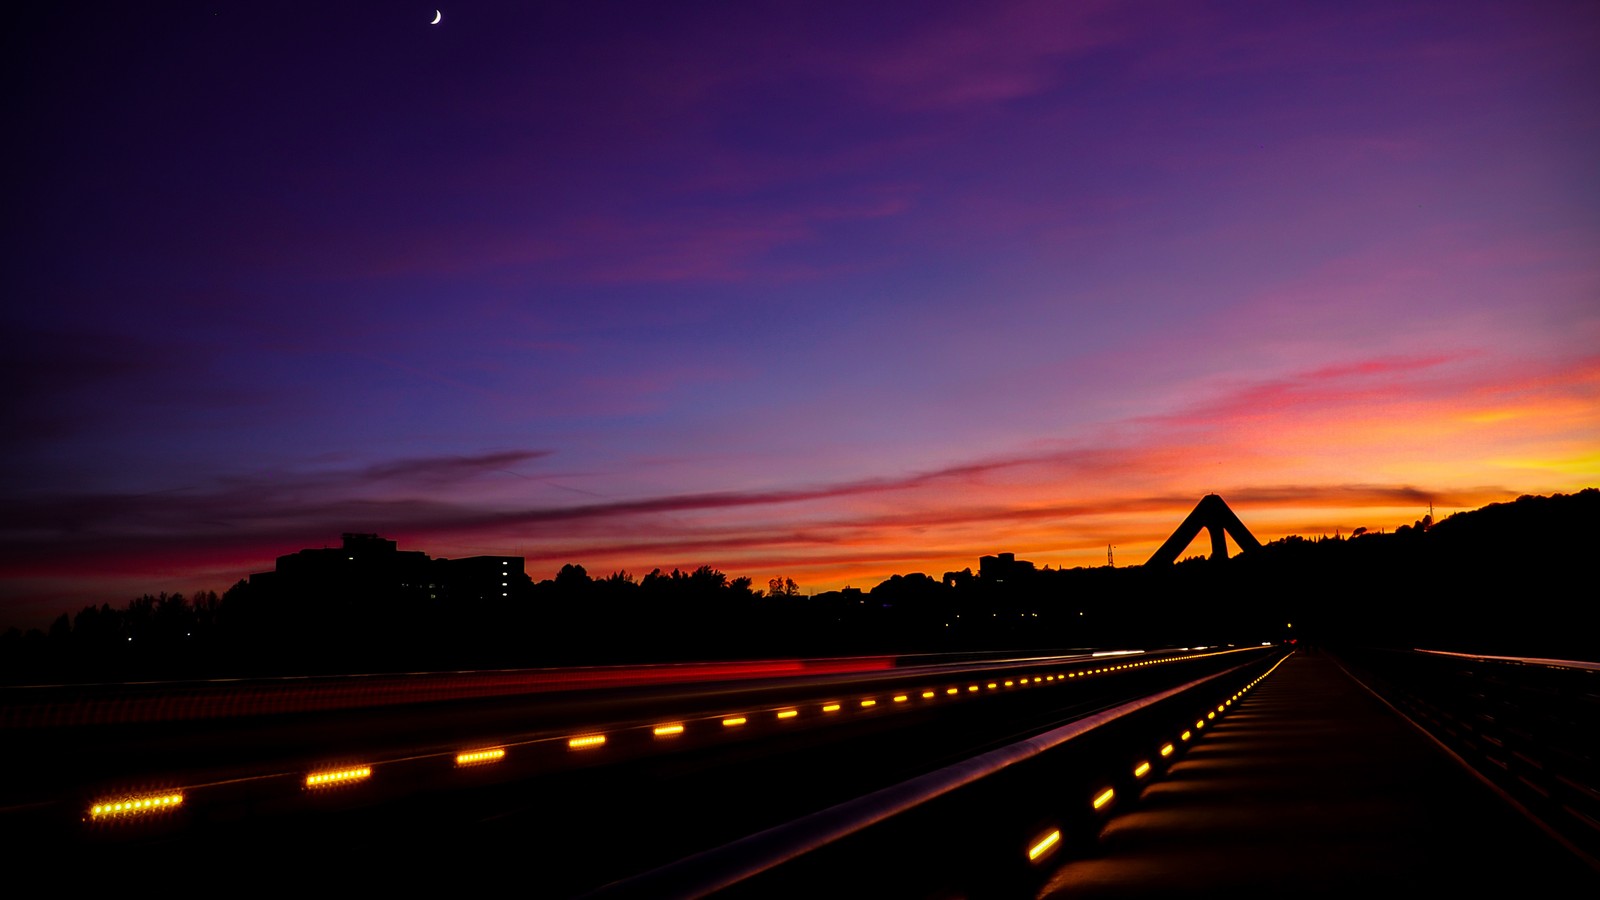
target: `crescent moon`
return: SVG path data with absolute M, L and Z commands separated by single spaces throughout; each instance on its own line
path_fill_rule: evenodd
M 442 19 L 442 12 L 436 8 L 436 15 L 434 19 L 429 23 L 435 25 L 440 23 Z

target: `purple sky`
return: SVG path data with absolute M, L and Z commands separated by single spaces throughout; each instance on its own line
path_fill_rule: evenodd
M 6 49 L 11 147 L 6 238 L 0 624 L 38 625 L 61 610 L 157 590 L 220 589 L 284 553 L 372 530 L 435 554 L 518 553 L 538 579 L 572 560 L 599 574 L 710 564 L 757 581 L 788 574 L 812 591 L 964 566 L 1001 549 L 1054 566 L 1143 561 L 1205 491 L 1220 491 L 1260 537 L 1408 523 L 1424 513 L 1600 483 L 1600 7 L 1592 2 L 591 3 L 463 3 L 446 8 L 398 3 L 42 4 L 11 18 Z

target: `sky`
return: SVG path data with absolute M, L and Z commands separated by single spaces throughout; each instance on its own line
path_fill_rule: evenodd
M 596 576 L 708 565 L 756 582 L 790 576 L 809 592 L 962 569 L 997 551 L 1059 567 L 1142 563 L 1206 492 L 1220 493 L 1259 539 L 1389 527 L 1525 495 L 1600 485 L 1600 7 L 1591 2 L 828 2 L 462 2 L 439 8 L 404 2 L 67 3 L 13 13 L 6 34 L 8 145 L 0 427 L 0 626 L 41 626 L 60 612 L 149 592 L 223 589 L 284 554 L 372 531 L 436 556 L 523 555 L 535 580 L 576 562 Z

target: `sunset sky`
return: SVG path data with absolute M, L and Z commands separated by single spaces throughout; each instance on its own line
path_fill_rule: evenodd
M 710 2 L 471 2 L 434 4 L 320 2 L 48 3 L 8 17 L 8 142 L 0 543 L 0 627 L 45 625 L 56 613 L 162 590 L 222 589 L 290 551 L 337 544 L 341 531 L 376 532 L 437 556 L 520 554 L 537 580 L 574 561 L 596 575 L 711 565 L 737 577 L 792 577 L 808 592 L 967 567 L 1000 550 L 1050 566 L 1142 563 L 1205 492 L 1219 492 L 1260 539 L 1397 525 L 1497 501 L 1600 483 L 1600 3 L 1578 2 Z

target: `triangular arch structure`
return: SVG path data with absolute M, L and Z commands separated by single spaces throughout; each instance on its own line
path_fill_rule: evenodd
M 1205 528 L 1210 534 L 1213 559 L 1227 559 L 1228 553 L 1225 536 L 1232 536 L 1242 553 L 1258 549 L 1261 545 L 1218 494 L 1208 494 L 1202 498 L 1190 514 L 1144 565 L 1170 565 L 1176 562 L 1178 556 L 1193 540 L 1201 529 Z

